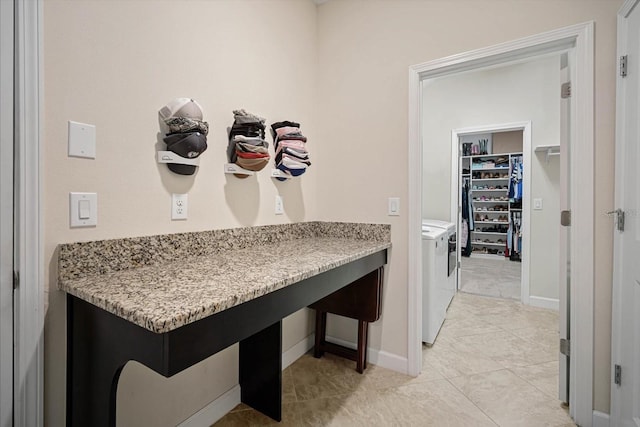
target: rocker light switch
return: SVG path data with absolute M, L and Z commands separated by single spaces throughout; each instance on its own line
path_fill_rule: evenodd
M 91 227 L 97 225 L 97 193 L 72 193 L 70 195 L 70 225 L 72 228 L 81 227 Z

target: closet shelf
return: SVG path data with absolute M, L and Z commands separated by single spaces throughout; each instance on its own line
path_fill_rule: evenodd
M 494 192 L 498 191 L 500 192 L 504 192 L 508 190 L 507 188 L 503 188 L 499 189 L 473 189 L 470 191 L 475 192 L 479 191 L 486 192 Z
M 478 221 L 474 220 L 474 224 L 496 224 L 500 225 L 500 224 L 504 225 L 508 225 L 509 224 L 508 220 L 507 222 L 503 221 Z
M 509 201 L 501 200 L 473 200 L 473 203 L 494 203 L 505 204 L 509 203 Z
M 551 156 L 560 155 L 560 146 L 561 145 L 558 144 L 554 145 L 544 145 L 538 146 L 535 148 L 535 152 L 541 152 L 546 153 L 546 161 L 549 162 L 549 157 Z
M 477 181 L 508 181 L 509 179 L 509 177 L 505 176 L 506 177 L 496 178 L 475 178 L 472 180 Z
M 475 241 L 470 242 L 474 245 L 494 246 L 504 247 L 507 244 L 504 242 L 500 242 L 502 243 L 496 242 L 487 242 Z
M 508 165 L 503 167 L 494 167 L 490 168 L 488 167 L 478 168 L 474 168 L 472 167 L 471 171 L 496 171 L 494 170 L 503 171 L 508 171 L 509 169 Z
M 480 231 L 476 231 L 472 230 L 472 231 L 474 234 L 491 235 L 507 235 L 507 233 L 505 232 L 496 232 Z

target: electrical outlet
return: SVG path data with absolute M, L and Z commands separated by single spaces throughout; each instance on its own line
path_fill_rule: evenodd
M 543 208 L 543 199 L 541 198 L 534 198 L 533 200 L 534 210 L 542 210 Z
M 277 215 L 281 215 L 284 213 L 283 200 L 281 196 L 280 195 L 276 195 L 275 202 L 275 214 Z
M 188 194 L 172 194 L 172 203 L 171 220 L 186 220 L 188 211 Z

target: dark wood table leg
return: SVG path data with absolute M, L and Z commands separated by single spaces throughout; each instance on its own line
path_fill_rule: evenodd
M 116 397 L 118 381 L 123 368 L 129 360 L 138 360 L 153 366 L 158 364 L 157 358 L 152 353 L 161 354 L 162 336 L 151 333 L 90 304 L 69 295 L 67 301 L 67 426 L 116 426 Z
M 316 309 L 315 341 L 314 352 L 314 358 L 319 358 L 323 356 L 324 352 L 324 346 L 326 334 L 326 327 L 327 313 Z
M 359 319 L 358 324 L 358 338 L 356 368 L 357 372 L 363 373 L 367 366 L 366 363 L 366 359 L 368 336 L 368 322 Z
M 239 379 L 241 390 L 241 401 L 277 421 L 281 421 L 282 401 L 282 321 L 279 321 L 270 326 L 241 341 L 239 351 Z

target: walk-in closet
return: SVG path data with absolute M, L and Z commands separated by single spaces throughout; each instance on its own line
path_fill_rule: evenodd
M 485 133 L 460 136 L 459 180 L 460 188 L 460 238 L 461 269 L 459 291 L 475 294 L 519 300 L 521 295 L 522 230 L 524 226 L 522 209 L 524 177 L 523 146 L 523 132 L 519 130 L 505 132 Z

